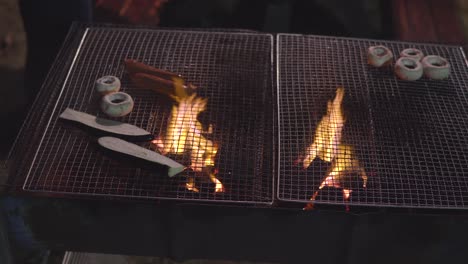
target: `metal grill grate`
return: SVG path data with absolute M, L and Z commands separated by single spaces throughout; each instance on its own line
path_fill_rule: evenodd
M 277 40 L 279 126 L 279 175 L 278 196 L 280 200 L 303 202 L 308 202 L 333 165 L 316 159 L 306 171 L 294 163 L 312 142 L 318 123 L 326 112 L 328 101 L 334 98 L 338 86 L 346 88 L 343 106 L 346 122 L 343 129 L 342 143 L 354 146 L 354 154 L 368 175 L 369 181 L 366 188 L 362 187 L 363 181 L 356 175 L 349 175 L 346 185 L 351 190 L 350 205 L 438 208 L 468 208 L 468 93 L 467 88 L 468 72 L 463 51 L 460 47 L 438 45 L 341 38 L 279 34 Z M 451 78 L 441 81 L 434 81 L 424 78 L 414 82 L 401 81 L 394 76 L 392 68 L 377 69 L 367 65 L 366 49 L 374 45 L 386 45 L 397 55 L 404 48 L 413 47 L 421 49 L 425 54 L 437 54 L 448 59 L 452 67 Z M 325 188 L 316 197 L 316 203 L 345 204 L 340 188 Z
M 180 31 L 90 27 L 85 31 L 80 47 L 70 68 L 51 116 L 45 120 L 47 126 L 40 140 L 32 143 L 37 145 L 34 158 L 29 167 L 23 189 L 30 191 L 116 196 L 140 198 L 155 198 L 256 203 L 271 203 L 273 198 L 273 185 L 272 170 L 273 148 L 271 89 L 272 35 L 266 34 Z M 135 102 L 134 110 L 121 121 L 133 124 L 149 131 L 156 135 L 162 135 L 172 106 L 163 97 L 151 91 L 138 89 L 130 81 L 125 71 L 123 61 L 127 58 L 135 59 L 152 66 L 181 74 L 198 88 L 197 94 L 208 99 L 207 109 L 200 118 L 214 126 L 212 138 L 219 147 L 215 163 L 219 171 L 218 178 L 225 184 L 226 192 L 215 194 L 213 184 L 208 181 L 197 182 L 200 192 L 196 193 L 185 189 L 186 176 L 194 176 L 189 171 L 170 179 L 155 172 L 115 160 L 100 151 L 92 136 L 74 126 L 59 121 L 58 116 L 66 107 L 95 115 L 103 116 L 98 109 L 98 97 L 94 90 L 94 81 L 103 75 L 115 75 L 122 79 L 122 91 L 131 94 Z

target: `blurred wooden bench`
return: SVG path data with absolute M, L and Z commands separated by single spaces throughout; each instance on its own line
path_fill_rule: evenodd
M 408 41 L 431 42 L 451 44 L 463 44 L 466 42 L 455 0 L 392 0 L 393 21 L 395 33 L 398 40 Z

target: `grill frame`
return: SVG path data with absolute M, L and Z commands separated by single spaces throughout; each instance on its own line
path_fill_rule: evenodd
M 265 132 L 265 135 L 253 136 L 253 138 L 259 138 L 265 142 L 263 143 L 270 142 L 271 151 L 267 150 L 271 155 L 271 157 L 261 161 L 257 164 L 258 160 L 254 163 L 255 169 L 251 165 L 246 169 L 258 171 L 262 171 L 265 174 L 261 180 L 264 181 L 268 178 L 268 182 L 263 182 L 260 184 L 258 179 L 252 179 L 255 184 L 248 190 L 246 192 L 252 191 L 253 193 L 255 188 L 262 188 L 257 197 L 253 195 L 251 199 L 241 199 L 219 198 L 209 199 L 189 197 L 171 197 L 159 196 L 155 197 L 143 196 L 130 196 L 126 195 L 122 196 L 118 195 L 101 194 L 97 193 L 89 194 L 93 197 L 100 196 L 107 196 L 126 199 L 163 199 L 185 201 L 208 202 L 226 202 L 252 204 L 272 204 L 274 197 L 274 190 L 275 178 L 272 173 L 274 164 L 271 161 L 273 160 L 274 146 L 270 140 L 274 138 L 274 122 L 269 122 L 274 118 L 265 118 L 264 123 L 265 128 L 263 130 L 271 132 Z M 147 32 L 175 32 L 182 35 L 194 34 L 197 35 L 218 35 L 237 36 L 234 38 L 241 38 L 245 36 L 260 37 L 269 41 L 268 50 L 263 49 L 261 55 L 268 54 L 268 63 L 260 67 L 267 69 L 265 77 L 259 81 L 265 83 L 262 87 L 263 91 L 259 93 L 264 95 L 262 99 L 265 102 L 264 107 L 265 112 L 263 114 L 273 115 L 274 104 L 273 103 L 272 92 L 274 89 L 272 79 L 272 64 L 274 60 L 273 45 L 273 36 L 269 34 L 262 34 L 251 32 L 230 31 L 228 32 L 214 31 L 180 30 L 154 29 L 135 27 L 122 26 L 122 27 L 113 25 L 101 27 L 96 25 L 78 25 L 77 29 L 74 33 L 70 33 L 74 38 L 72 42 L 76 43 L 76 34 L 81 35 L 84 40 L 89 28 L 98 28 L 101 30 L 123 30 Z M 23 138 L 26 133 L 32 134 L 30 126 L 26 125 L 24 126 L 12 151 L 10 158 L 14 159 L 26 154 L 33 149 L 31 146 L 31 142 L 33 142 L 42 136 L 41 141 L 44 140 L 44 135 L 36 135 L 35 139 L 27 140 L 27 138 Z M 27 185 L 30 184 L 28 177 L 33 169 L 33 165 L 26 171 L 20 166 L 16 166 L 17 170 L 11 174 L 23 174 L 23 176 L 13 177 L 23 179 L 17 183 L 22 185 L 24 191 L 30 192 L 30 191 L 42 193 L 51 193 L 69 195 L 88 195 L 83 193 L 69 192 L 53 191 L 40 189 L 38 190 L 30 190 Z M 41 103 L 48 102 L 46 95 L 43 94 L 39 96 L 41 102 L 35 104 L 35 111 L 31 111 L 30 116 L 32 112 L 38 113 L 37 109 Z M 54 93 L 50 92 L 58 97 L 58 100 L 49 100 L 58 103 L 62 90 L 56 87 Z M 47 124 L 50 124 L 52 118 L 59 113 L 55 112 L 55 105 L 51 113 L 55 113 L 50 118 Z M 37 125 L 42 125 L 44 118 L 48 119 L 45 112 Z M 183 75 L 188 76 L 188 81 L 192 81 L 191 74 L 186 72 L 182 72 Z M 252 40 L 246 39 L 246 45 L 252 46 Z M 61 88 L 65 88 L 67 77 L 65 77 L 61 82 L 65 85 Z M 32 163 L 38 156 L 34 154 L 34 157 L 29 157 Z M 49 79 L 55 76 L 56 72 L 49 74 Z M 49 89 L 52 87 L 43 87 L 41 92 L 45 93 L 43 88 Z M 32 117 L 26 120 L 25 124 L 33 119 Z M 26 148 L 30 150 L 21 151 L 20 148 Z M 271 164 L 262 167 L 265 162 Z M 69 67 L 68 71 L 72 72 L 72 67 Z M 80 47 L 75 47 L 75 51 L 79 50 Z M 39 153 L 39 147 L 37 151 L 33 152 L 35 153 Z M 234 197 L 234 195 L 226 196 L 227 197 Z M 73 55 L 78 55 L 78 51 Z M 199 88 L 204 86 L 199 84 Z M 52 106 L 48 105 L 49 110 Z M 207 104 L 210 105 L 210 99 Z M 221 151 L 223 147 L 221 142 Z M 234 46 L 239 44 L 233 43 Z M 61 109 L 56 110 L 60 112 Z M 25 173 L 27 176 L 23 177 Z M 36 129 L 40 131 L 42 129 Z M 268 129 L 270 127 L 273 129 Z
M 325 48 L 329 48 L 335 52 L 337 47 L 342 50 L 338 53 L 337 57 L 341 56 L 343 60 L 343 65 L 338 65 L 336 72 L 343 74 L 335 79 L 341 79 L 341 84 L 344 84 L 342 79 L 346 79 L 349 82 L 359 82 L 361 75 L 370 76 L 371 82 L 363 85 L 367 91 L 367 98 L 359 98 L 359 100 L 369 103 L 369 110 L 367 113 L 367 118 L 370 123 L 368 129 L 371 133 L 369 136 L 373 142 L 368 142 L 369 147 L 366 151 L 374 157 L 369 157 L 372 161 L 365 161 L 367 170 L 365 171 L 370 172 L 369 181 L 372 187 L 378 187 L 377 190 L 372 191 L 374 194 L 378 192 L 382 195 L 379 200 L 375 198 L 370 198 L 367 193 L 370 189 L 368 185 L 367 190 L 357 187 L 362 184 L 362 180 L 353 179 L 350 184 L 356 189 L 352 195 L 349 203 L 344 201 L 341 194 L 332 188 L 322 190 L 319 198 L 313 203 L 318 204 L 343 205 L 374 207 L 387 207 L 410 208 L 443 209 L 467 209 L 466 202 L 468 198 L 468 193 L 461 194 L 454 191 L 453 192 L 461 195 L 445 196 L 446 201 L 441 201 L 437 203 L 436 199 L 428 199 L 428 193 L 434 189 L 428 189 L 424 190 L 424 202 L 416 201 L 415 197 L 420 198 L 420 189 L 410 190 L 402 193 L 407 197 L 399 198 L 390 196 L 396 191 L 400 191 L 396 188 L 392 189 L 382 187 L 393 179 L 388 179 L 378 173 L 378 164 L 382 164 L 380 152 L 385 151 L 385 143 L 388 143 L 390 147 L 393 145 L 398 147 L 398 144 L 391 142 L 385 142 L 381 139 L 389 139 L 384 135 L 379 130 L 386 121 L 382 121 L 383 117 L 379 117 L 377 121 L 375 116 L 382 112 L 382 109 L 374 110 L 374 108 L 378 108 L 378 102 L 374 100 L 380 96 L 377 92 L 370 90 L 369 86 L 380 84 L 389 81 L 397 83 L 394 87 L 390 86 L 390 91 L 401 93 L 399 99 L 405 99 L 404 95 L 409 95 L 414 96 L 418 89 L 425 85 L 433 86 L 439 87 L 452 81 L 457 84 L 451 83 L 450 88 L 456 87 L 456 91 L 451 91 L 448 89 L 443 89 L 439 90 L 437 96 L 430 94 L 429 98 L 430 102 L 428 105 L 433 102 L 434 98 L 448 96 L 452 93 L 458 93 L 465 94 L 463 88 L 463 84 L 468 77 L 467 71 L 468 63 L 464 51 L 461 47 L 457 46 L 434 44 L 410 42 L 392 41 L 352 38 L 293 34 L 278 34 L 276 40 L 276 47 L 277 53 L 276 57 L 277 73 L 277 83 L 278 127 L 278 143 L 277 181 L 276 198 L 281 201 L 303 203 L 310 203 L 309 199 L 317 188 L 324 177 L 327 170 L 329 170 L 331 165 L 315 161 L 311 164 L 315 165 L 312 170 L 305 173 L 300 172 L 295 175 L 301 175 L 299 180 L 289 180 L 292 184 L 300 185 L 305 182 L 306 187 L 297 187 L 294 189 L 287 187 L 288 183 L 283 179 L 295 177 L 290 173 L 285 175 L 285 170 L 291 170 L 291 166 L 286 162 L 292 162 L 292 158 L 289 152 L 294 152 L 298 155 L 301 150 L 303 151 L 308 144 L 304 143 L 304 138 L 302 141 L 303 146 L 285 153 L 285 137 L 289 137 L 296 132 L 291 130 L 289 134 L 285 135 L 285 122 L 295 123 L 294 117 L 287 121 L 284 120 L 288 118 L 284 116 L 284 111 L 289 111 L 282 109 L 282 104 L 287 100 L 292 100 L 281 98 L 286 94 L 290 94 L 295 91 L 288 88 L 287 92 L 281 90 L 284 89 L 284 83 L 293 82 L 303 86 L 297 89 L 304 88 L 304 84 L 308 81 L 301 82 L 301 76 L 294 73 L 293 69 L 290 76 L 285 76 L 282 72 L 282 63 L 285 61 L 299 60 L 294 62 L 304 67 L 312 72 L 315 66 L 306 60 L 313 58 L 316 59 L 314 63 L 321 64 L 323 57 L 318 53 L 323 52 L 326 56 L 330 55 Z M 415 47 L 420 48 L 424 51 L 429 50 L 431 54 L 434 50 L 446 50 L 439 55 L 445 56 L 448 53 L 449 62 L 452 62 L 452 71 L 451 76 L 448 81 L 430 81 L 426 79 L 417 81 L 421 83 L 415 85 L 412 83 L 405 83 L 402 87 L 406 88 L 415 86 L 414 90 L 407 90 L 393 89 L 402 82 L 389 75 L 393 75 L 393 69 L 372 69 L 368 70 L 370 66 L 366 66 L 365 48 L 372 45 L 384 45 L 393 50 L 395 57 L 399 57 L 399 52 L 404 48 Z M 314 86 L 308 87 L 311 92 L 317 92 L 321 100 L 315 100 L 321 103 L 321 109 L 318 113 L 308 113 L 309 124 L 306 124 L 308 121 L 304 121 L 303 127 L 310 127 L 310 131 L 307 137 L 310 142 L 317 124 L 324 113 L 327 100 L 332 100 L 334 95 L 334 90 L 341 85 L 337 82 L 327 82 L 322 80 L 332 76 L 326 72 L 334 71 L 333 66 L 338 64 L 334 56 L 331 61 L 332 66 L 328 65 L 322 65 L 323 67 L 318 71 L 317 78 L 321 78 L 320 81 L 310 81 L 310 83 L 319 83 L 322 81 L 323 86 L 331 88 L 325 88 L 318 86 Z M 360 97 L 355 95 L 363 91 L 352 90 L 347 93 L 344 100 L 345 117 L 347 109 L 356 109 L 352 107 L 363 103 L 355 100 L 349 100 L 349 98 Z M 284 56 L 283 61 L 281 61 L 283 52 L 281 44 L 282 38 L 289 38 L 297 40 L 297 43 L 293 43 L 294 48 L 290 48 L 289 53 Z M 354 53 L 360 53 L 360 64 L 353 64 Z M 353 68 L 347 69 L 348 73 L 341 68 L 350 61 Z M 310 51 L 310 54 L 304 53 L 300 55 L 292 54 L 294 49 L 299 53 L 302 51 Z M 458 173 L 468 171 L 460 164 Z M 444 184 L 446 179 L 434 179 L 435 182 Z M 303 106 L 304 102 L 295 100 L 294 103 L 295 106 L 299 105 Z M 343 140 L 346 141 L 346 135 L 347 125 L 345 124 Z M 287 192 L 304 193 L 301 195 L 288 195 Z M 354 130 L 360 126 L 355 124 L 348 129 Z M 359 112 L 354 114 L 354 119 L 363 113 Z M 389 115 L 388 118 L 397 118 L 399 115 Z M 419 166 L 422 166 L 420 160 L 414 158 Z M 360 141 L 356 139 L 351 139 L 351 144 Z M 415 185 L 428 183 L 420 183 L 413 178 Z M 305 98 L 304 92 L 296 98 Z M 434 89 L 426 92 L 422 94 L 434 93 Z M 357 194 L 358 199 L 353 200 L 353 194 Z M 313 74 L 309 74 L 309 80 L 313 78 Z M 347 57 L 346 52 L 353 53 Z M 381 91 L 381 93 L 391 93 L 388 91 Z M 461 191 L 460 183 L 458 182 L 459 186 L 458 191 Z M 377 78 L 373 78 L 372 74 L 377 75 Z M 310 175 L 319 172 L 320 175 Z M 398 150 L 405 154 L 405 150 Z M 326 47 L 327 44 L 334 47 Z M 307 76 L 304 72 L 302 77 Z M 353 74 L 359 77 L 352 76 L 348 76 Z M 386 78 L 389 80 L 380 79 L 378 78 Z M 311 47 L 306 47 L 308 43 Z M 314 49 L 319 49 L 319 51 L 314 51 Z M 321 76 L 324 72 L 326 76 Z M 316 114 L 312 118 L 311 114 Z M 427 180 L 423 176 L 422 180 Z M 348 97 L 348 106 L 346 105 Z M 461 98 L 458 102 L 463 101 Z M 334 89 L 330 87 L 334 85 Z M 348 95 L 352 92 L 352 96 Z M 404 103 L 408 103 L 407 99 Z M 370 163 L 370 167 L 366 165 Z M 450 178 L 447 180 L 455 180 Z M 379 170 L 386 170 L 386 168 Z M 457 188 L 452 186 L 450 188 Z M 460 151 L 461 148 L 456 150 Z M 419 133 L 424 134 L 424 132 Z
M 69 33 L 62 48 L 53 65 L 39 94 L 26 118 L 9 156 L 7 165 L 10 172 L 9 183 L 15 191 L 24 191 L 22 187 L 27 173 L 22 165 L 32 161 L 35 147 L 32 143 L 40 139 L 43 125 L 51 111 L 51 105 L 60 91 L 60 85 L 66 77 L 62 70 L 70 66 L 70 59 L 77 49 L 77 40 L 87 27 L 115 28 L 152 30 L 154 29 L 111 25 L 90 25 L 74 24 Z M 303 203 L 307 203 L 308 199 L 286 199 L 280 196 L 281 188 L 281 132 L 280 85 L 279 81 L 280 77 L 279 72 L 280 67 L 279 60 L 280 52 L 278 39 L 282 36 L 294 36 L 304 38 L 313 38 L 319 40 L 328 39 L 336 41 L 349 41 L 366 42 L 384 45 L 388 44 L 409 47 L 416 47 L 420 46 L 438 48 L 447 48 L 459 51 L 457 59 L 459 64 L 464 64 L 463 69 L 468 68 L 468 63 L 462 47 L 445 45 L 422 43 L 350 38 L 330 37 L 309 35 L 287 34 L 278 34 L 276 38 L 276 45 L 272 45 L 271 80 L 271 98 L 277 98 L 272 103 L 272 140 L 272 151 L 277 154 L 271 156 L 273 162 L 271 170 L 273 174 L 271 186 L 273 187 L 271 202 L 263 203 L 258 201 L 254 204 L 265 204 L 272 205 L 273 200 Z M 351 201 L 350 205 L 357 206 L 410 208 L 445 209 L 467 209 L 464 201 L 458 202 L 463 206 L 447 206 L 443 204 L 436 205 L 403 203 L 398 203 L 355 202 Z M 205 202 L 231 202 L 214 200 L 169 198 L 169 200 Z M 318 200 L 314 203 L 323 204 L 344 205 L 344 201 L 335 201 Z M 120 199 L 116 196 L 101 195 L 100 198 Z M 333 92 L 322 98 L 332 99 Z M 124 198 L 127 199 L 149 199 L 146 197 Z M 77 195 L 70 193 L 63 193 L 68 197 Z M 370 136 L 375 139 L 375 129 Z M 338 198 L 338 194 L 329 191 L 334 196 Z M 317 114 L 316 121 L 320 120 L 321 116 Z M 376 176 L 370 176 L 370 181 L 374 180 Z M 465 80 L 456 80 L 461 84 Z M 451 92 L 442 90 L 442 94 Z M 390 74 L 385 70 L 383 75 Z M 86 196 L 96 198 L 96 195 Z M 252 204 L 245 201 L 241 203 Z M 159 197 L 155 199 L 167 199 Z M 377 149 L 371 151 L 375 153 Z M 37 111 L 42 109 L 46 111 Z M 195 32 L 197 30 L 189 30 Z

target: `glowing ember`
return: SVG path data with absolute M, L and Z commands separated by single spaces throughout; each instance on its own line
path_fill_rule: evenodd
M 312 197 L 311 200 L 314 201 L 318 195 L 320 190 L 326 187 L 338 188 L 342 188 L 343 196 L 344 200 L 347 201 L 349 200 L 352 190 L 342 187 L 347 178 L 355 175 L 359 175 L 363 181 L 363 187 L 366 187 L 368 178 L 364 169 L 360 166 L 359 161 L 355 158 L 352 147 L 347 145 L 340 145 L 338 149 L 337 155 L 332 164 L 331 170 L 322 182 L 317 190 Z M 305 209 L 313 209 L 313 204 L 308 204 Z
M 317 157 L 327 162 L 331 162 L 337 153 L 338 146 L 341 141 L 342 131 L 345 121 L 342 111 L 342 103 L 344 95 L 344 88 L 338 88 L 334 100 L 327 103 L 327 112 L 318 125 L 316 131 L 313 143 L 308 148 L 306 151 L 306 155 L 303 161 L 303 167 L 308 168 L 313 160 Z
M 366 187 L 368 178 L 365 171 L 359 164 L 359 160 L 355 158 L 353 147 L 341 143 L 342 130 L 344 125 L 345 120 L 342 111 L 342 103 L 344 95 L 344 88 L 339 88 L 333 101 L 327 103 L 327 113 L 320 122 L 317 128 L 313 144 L 307 150 L 307 154 L 303 162 L 304 168 L 308 168 L 313 160 L 318 157 L 324 161 L 332 162 L 331 168 L 317 190 L 309 200 L 314 201 L 324 187 L 338 188 L 342 188 L 343 198 L 347 203 L 353 190 L 344 187 L 345 180 L 354 175 L 359 175 L 363 181 L 363 187 Z M 313 203 L 307 205 L 304 209 L 313 209 Z
M 177 103 L 172 109 L 166 132 L 164 138 L 159 138 L 153 141 L 162 154 L 182 154 L 190 152 L 190 157 L 191 163 L 190 167 L 193 171 L 198 172 L 208 177 L 215 185 L 215 192 L 224 192 L 224 185 L 216 178 L 215 161 L 215 157 L 217 153 L 217 146 L 211 141 L 204 136 L 212 133 L 212 129 L 211 125 L 207 130 L 204 130 L 202 124 L 197 120 L 198 115 L 206 109 L 207 100 L 203 98 L 199 97 L 195 94 L 189 96 L 184 93 L 182 88 L 183 83 L 175 79 L 176 95 L 172 97 Z M 200 192 L 195 186 L 195 178 L 187 178 L 186 188 L 191 191 Z
M 199 192 L 198 188 L 195 187 L 195 179 L 191 177 L 187 179 L 186 185 L 186 189 L 191 191 L 199 193 L 197 192 Z

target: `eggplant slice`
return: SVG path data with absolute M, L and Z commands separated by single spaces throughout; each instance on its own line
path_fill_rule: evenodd
M 143 129 L 133 125 L 113 120 L 106 119 L 98 117 L 71 109 L 67 108 L 59 117 L 65 120 L 76 122 L 94 130 L 96 132 L 105 132 L 105 134 L 110 134 L 116 137 L 123 138 L 130 141 L 151 141 L 154 137 L 151 133 Z M 98 133 L 102 135 L 103 137 L 103 133 Z
M 145 161 L 158 164 L 163 166 L 167 168 L 167 173 L 170 178 L 176 175 L 185 170 L 186 167 L 179 163 L 169 158 L 155 152 L 134 144 L 115 137 L 102 137 L 98 139 L 99 145 L 109 150 L 136 158 Z

